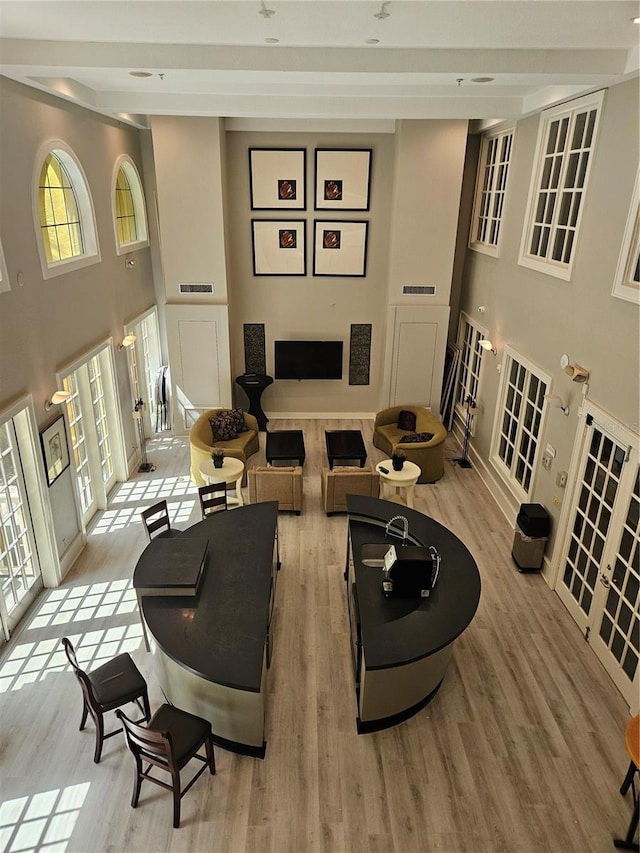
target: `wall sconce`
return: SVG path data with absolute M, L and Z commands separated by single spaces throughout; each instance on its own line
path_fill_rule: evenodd
M 492 352 L 495 355 L 497 355 L 497 350 L 494 346 L 491 340 L 487 339 L 480 339 L 478 342 L 479 346 L 483 348 L 484 350 Z
M 47 413 L 51 410 L 54 405 L 59 405 L 64 402 L 68 400 L 72 396 L 70 392 L 57 390 L 52 396 L 50 400 L 46 400 L 44 404 L 44 409 Z
M 561 355 L 560 364 L 564 372 L 575 382 L 583 384 L 588 382 L 590 374 L 589 370 L 575 363 L 570 361 L 568 354 Z
M 136 262 L 134 258 L 132 257 L 126 257 L 125 260 L 125 268 L 130 269 L 134 268 L 136 266 Z
M 570 409 L 568 405 L 565 405 L 562 399 L 559 395 L 545 395 L 545 400 L 547 400 L 551 406 L 560 409 L 565 416 L 568 416 L 570 413 Z
M 126 348 L 129 348 L 133 346 L 137 338 L 136 335 L 131 334 L 124 337 L 120 345 L 118 346 L 118 350 L 121 351 Z

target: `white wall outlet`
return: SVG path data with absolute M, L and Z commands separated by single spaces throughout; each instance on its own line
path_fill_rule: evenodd
M 568 475 L 566 471 L 562 471 L 557 474 L 556 481 L 556 485 L 561 488 L 565 488 L 567 483 Z
M 549 443 L 547 443 L 545 449 L 545 454 L 548 454 L 552 459 L 555 458 L 556 454 L 556 449 Z
M 550 470 L 553 461 L 553 457 L 545 451 L 542 458 L 542 465 L 546 470 Z

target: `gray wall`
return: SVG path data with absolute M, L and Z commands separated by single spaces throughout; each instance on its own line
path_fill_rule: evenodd
M 568 400 L 572 412 L 566 418 L 558 409 L 550 409 L 542 444 L 551 443 L 558 451 L 551 470 L 539 469 L 532 501 L 541 503 L 558 519 L 560 512 L 553 499 L 563 500 L 563 491 L 556 486 L 556 473 L 569 468 L 583 389 L 562 372 L 559 361 L 563 352 L 591 371 L 588 393 L 590 399 L 637 432 L 639 413 L 639 306 L 613 297 L 611 293 L 638 164 L 638 139 L 639 117 L 638 80 L 634 80 L 612 88 L 606 93 L 571 281 L 565 281 L 517 265 L 539 123 L 537 114 L 518 123 L 516 130 L 503 225 L 503 239 L 498 259 L 468 250 L 464 275 L 461 308 L 487 329 L 491 338 L 498 346 L 498 359 L 484 355 L 479 396 L 481 410 L 476 419 L 473 448 L 489 467 L 490 442 L 499 381 L 498 366 L 503 345 L 511 345 L 553 378 L 553 392 Z M 486 305 L 486 313 L 478 315 L 477 308 Z
M 142 174 L 138 132 L 130 129 L 7 80 L 0 77 L 1 146 L 0 151 L 0 232 L 12 290 L 0 295 L 0 406 L 23 394 L 33 394 L 39 426 L 52 418 L 41 406 L 56 388 L 56 370 L 111 335 L 116 343 L 122 338 L 124 323 L 149 308 L 155 301 L 148 248 L 136 252 L 136 267 L 126 270 L 123 256 L 117 256 L 112 215 L 111 191 L 114 163 L 120 154 L 129 154 Z M 67 142 L 81 162 L 93 197 L 101 262 L 45 281 L 42 275 L 32 216 L 32 192 L 36 155 L 41 145 L 52 138 Z M 16 282 L 19 271 L 25 284 L 21 287 Z

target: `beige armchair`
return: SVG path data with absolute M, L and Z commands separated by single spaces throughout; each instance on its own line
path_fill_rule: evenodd
M 191 464 L 190 468 L 191 478 L 196 487 L 206 485 L 205 481 L 200 473 L 200 465 L 205 461 L 210 460 L 214 446 L 221 448 L 226 456 L 238 459 L 245 463 L 250 456 L 259 451 L 259 437 L 258 426 L 256 418 L 244 411 L 243 415 L 247 431 L 238 434 L 237 438 L 225 441 L 214 441 L 212 429 L 209 419 L 223 410 L 219 408 L 206 411 L 196 420 L 189 433 Z M 243 485 L 246 485 L 246 474 L 243 479 Z
M 301 513 L 303 493 L 303 478 L 301 466 L 285 467 L 258 466 L 248 469 L 249 499 L 251 504 L 261 502 L 278 501 L 278 511 L 294 511 L 297 515 Z
M 374 426 L 373 444 L 391 458 L 395 449 L 403 449 L 407 459 L 420 467 L 421 473 L 417 483 L 432 483 L 440 479 L 444 473 L 444 442 L 448 433 L 437 416 L 424 406 L 402 405 L 383 410 L 376 415 Z M 410 443 L 400 443 L 400 439 L 406 435 L 410 435 L 411 431 L 401 429 L 398 425 L 399 414 L 402 410 L 414 413 L 416 417 L 415 433 L 430 433 L 434 436 L 426 442 Z
M 327 515 L 337 512 L 347 512 L 346 495 L 351 494 L 373 497 L 379 497 L 379 475 L 369 467 L 362 468 L 356 467 L 337 466 L 332 469 L 323 468 L 321 474 L 321 485 L 323 508 Z

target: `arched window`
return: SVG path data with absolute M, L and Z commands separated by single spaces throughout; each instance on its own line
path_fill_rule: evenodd
M 79 267 L 98 262 L 99 257 L 92 201 L 85 176 L 79 163 L 72 152 L 64 143 L 56 142 L 45 146 L 37 160 L 37 212 L 35 216 L 41 262 L 44 277 L 48 278 Z
M 147 245 L 148 237 L 144 195 L 140 178 L 134 162 L 124 154 L 116 163 L 113 196 L 114 222 L 118 254 Z

